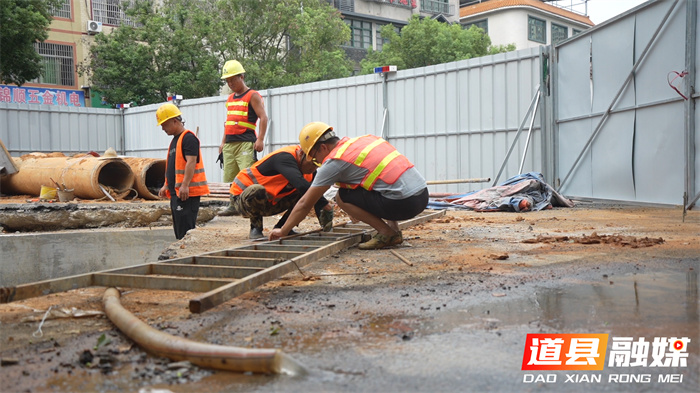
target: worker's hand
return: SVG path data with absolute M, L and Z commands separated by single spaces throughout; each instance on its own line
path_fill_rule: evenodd
M 185 201 L 189 198 L 189 187 L 187 186 L 181 186 L 178 191 L 178 196 L 180 200 Z
M 255 151 L 260 152 L 262 152 L 264 148 L 264 145 L 263 140 L 257 139 L 254 145 L 254 147 Z
M 275 228 L 270 232 L 269 236 L 269 240 L 274 240 L 279 239 L 285 236 L 286 236 L 281 228 Z
M 322 209 L 318 218 L 319 224 L 323 228 L 323 232 L 330 232 L 333 227 L 334 211 L 332 207 L 326 211 L 326 208 Z M 327 208 L 330 204 L 326 206 Z
M 224 145 L 223 142 L 219 147 L 219 151 L 218 149 L 219 154 L 222 154 Z
M 158 196 L 161 198 L 165 198 L 167 197 L 166 193 L 167 189 L 167 184 L 164 184 L 159 191 Z

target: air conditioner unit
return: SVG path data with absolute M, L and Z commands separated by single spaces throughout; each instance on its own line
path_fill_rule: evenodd
M 102 22 L 94 21 L 91 20 L 87 22 L 87 30 L 88 34 L 96 34 L 102 32 Z

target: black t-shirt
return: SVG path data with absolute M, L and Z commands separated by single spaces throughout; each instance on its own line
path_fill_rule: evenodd
M 306 192 L 311 185 L 303 176 L 295 157 L 291 153 L 281 152 L 270 157 L 256 167 L 263 176 L 274 176 L 280 174 L 286 178 L 289 182 L 284 191 L 295 189 L 302 195 Z M 321 197 L 314 207 L 315 211 L 317 212 L 329 203 L 324 197 Z
M 179 138 L 183 135 L 185 135 L 182 145 L 182 152 L 184 157 L 189 156 L 197 156 L 197 162 L 200 162 L 199 152 L 200 146 L 200 142 L 196 136 L 190 132 L 186 133 L 184 132 L 173 137 L 168 150 L 166 177 L 171 196 L 175 195 L 175 173 L 176 149 Z

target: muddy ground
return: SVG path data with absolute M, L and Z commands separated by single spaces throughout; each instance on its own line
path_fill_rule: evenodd
M 187 304 L 195 293 L 123 289 L 122 304 L 140 319 L 165 332 L 197 341 L 249 348 L 279 348 L 306 367 L 308 374 L 302 376 L 242 374 L 204 369 L 151 356 L 130 341 L 101 313 L 103 288 L 86 288 L 0 305 L 0 347 L 2 391 L 14 392 L 135 391 L 145 392 L 238 391 L 331 392 L 380 391 L 397 392 L 476 391 L 699 391 L 700 359 L 697 272 L 700 268 L 700 211 L 690 211 L 683 221 L 681 208 L 602 205 L 578 201 L 576 207 L 524 213 L 482 213 L 450 210 L 444 217 L 404 230 L 405 243 L 394 249 L 413 264 L 404 263 L 388 250 L 362 251 L 354 247 L 311 264 L 201 314 L 190 314 Z M 613 336 L 652 337 L 690 337 L 688 366 L 664 369 L 604 369 L 602 383 L 565 383 L 564 372 L 551 371 L 558 381 L 527 383 L 521 367 L 527 333 L 607 333 Z M 170 257 L 195 255 L 247 244 L 248 222 L 238 217 L 215 217 L 170 246 Z M 614 373 L 652 374 L 651 382 L 608 382 Z M 658 373 L 681 375 L 680 383 L 659 383 Z M 313 218 L 303 221 L 301 229 L 317 229 Z M 265 234 L 276 221 L 265 218 Z

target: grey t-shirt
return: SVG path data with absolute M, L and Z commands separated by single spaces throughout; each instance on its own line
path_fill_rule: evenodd
M 324 162 L 322 166 L 318 168 L 316 176 L 313 181 L 312 186 L 330 186 L 337 182 L 355 184 L 359 184 L 368 172 L 368 170 L 358 166 L 341 160 L 333 159 L 329 159 Z M 380 192 L 385 198 L 397 200 L 408 198 L 420 192 L 427 186 L 425 180 L 414 166 L 403 173 L 394 184 L 388 184 L 378 179 L 372 190 Z

